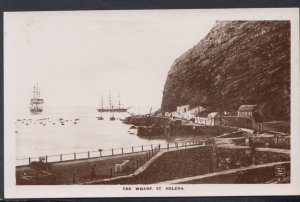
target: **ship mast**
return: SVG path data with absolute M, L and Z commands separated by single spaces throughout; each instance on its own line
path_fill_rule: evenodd
M 34 86 L 33 95 L 33 99 L 35 99 L 35 84 Z
M 112 105 L 111 96 L 111 92 L 109 90 L 109 102 L 110 110 L 112 110 Z
M 36 98 L 39 98 L 40 97 L 40 93 L 38 88 L 38 84 L 37 82 L 36 93 Z
M 101 105 L 103 111 L 103 96 L 101 94 Z
M 118 103 L 119 109 L 121 108 L 120 97 L 120 93 L 118 93 L 118 101 L 119 99 Z

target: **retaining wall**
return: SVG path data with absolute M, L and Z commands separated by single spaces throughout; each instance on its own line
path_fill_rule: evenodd
M 230 170 L 257 164 L 264 164 L 272 162 L 281 162 L 290 160 L 290 154 L 288 150 L 279 150 L 267 148 L 267 149 L 255 149 L 245 146 L 222 146 L 218 147 L 208 146 L 198 146 L 193 148 L 181 149 L 161 152 L 147 163 L 146 165 L 133 174 L 126 176 L 122 176 L 110 179 L 91 182 L 85 184 L 150 184 L 170 180 L 211 173 L 218 171 Z M 259 172 L 255 171 L 253 175 L 255 174 L 257 179 L 253 182 L 257 182 L 260 180 L 264 180 Z M 244 179 L 239 177 L 238 177 L 238 179 Z
M 191 176 L 198 175 L 206 173 L 211 172 L 212 168 L 211 159 L 212 150 L 212 146 L 198 146 L 193 148 L 173 150 L 172 151 L 162 152 L 152 159 L 148 163 L 134 174 L 126 176 L 119 177 L 112 179 L 97 181 L 90 183 L 85 184 L 148 184 L 155 183 L 167 180 L 181 178 Z
M 262 164 L 274 162 L 289 161 L 290 161 L 290 150 L 281 149 L 267 148 L 256 148 L 255 151 L 255 164 Z
M 249 167 L 230 170 L 207 174 L 205 175 L 192 177 L 188 178 L 169 181 L 162 182 L 162 184 L 244 184 L 265 183 L 269 181 L 273 182 L 278 180 L 276 174 L 276 166 L 283 166 L 286 172 L 286 176 L 287 180 L 282 183 L 289 183 L 290 179 L 290 162 L 285 162 L 281 163 L 274 163 L 255 166 L 249 166 Z
M 231 133 L 237 131 L 237 128 L 228 127 L 220 126 L 199 126 L 187 125 L 184 125 L 180 126 L 174 126 L 170 128 L 170 135 L 173 136 L 206 136 L 211 137 L 220 135 L 224 133 Z

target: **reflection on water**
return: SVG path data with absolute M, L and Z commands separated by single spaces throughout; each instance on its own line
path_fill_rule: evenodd
M 130 125 L 123 124 L 120 119 L 123 119 L 130 114 L 124 113 L 113 113 L 117 120 L 113 121 L 109 120 L 111 113 L 103 113 L 104 120 L 99 120 L 95 117 L 102 115 L 94 108 L 46 108 L 43 114 L 31 115 L 27 109 L 22 109 L 18 110 L 17 117 L 20 121 L 16 122 L 16 136 L 17 158 L 32 157 L 47 155 L 52 155 L 64 153 L 81 152 L 91 151 L 101 149 L 123 148 L 135 146 L 155 144 L 162 144 L 166 143 L 166 140 L 162 138 L 149 139 L 141 138 L 136 135 L 136 129 L 130 129 Z

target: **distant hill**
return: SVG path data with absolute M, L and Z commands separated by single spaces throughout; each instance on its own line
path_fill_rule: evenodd
M 290 25 L 289 21 L 217 21 L 215 26 L 211 30 L 208 35 L 192 48 L 175 60 L 168 74 L 163 93 L 162 105 L 161 106 L 162 111 L 175 111 L 178 105 L 188 104 L 195 106 L 201 105 L 211 111 L 237 110 L 240 105 L 247 104 L 255 104 L 259 106 L 263 121 L 280 120 L 290 120 Z

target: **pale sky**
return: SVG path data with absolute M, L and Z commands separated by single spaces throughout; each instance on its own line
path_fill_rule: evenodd
M 41 95 L 45 100 L 45 107 L 56 106 L 99 106 L 101 94 L 105 97 L 103 101 L 107 101 L 108 90 L 111 91 L 113 99 L 117 101 L 118 92 L 120 92 L 122 103 L 126 106 L 149 110 L 151 106 L 156 110 L 160 108 L 163 88 L 167 77 L 167 73 L 175 59 L 199 42 L 209 31 L 213 26 L 216 19 L 210 18 L 199 10 L 149 10 L 145 11 L 99 11 L 47 12 L 12 12 L 4 14 L 4 40 L 5 68 L 14 68 L 16 73 L 16 93 L 17 97 L 16 106 L 21 107 L 28 107 L 34 85 L 37 81 L 41 90 Z

